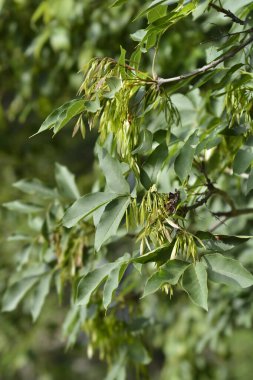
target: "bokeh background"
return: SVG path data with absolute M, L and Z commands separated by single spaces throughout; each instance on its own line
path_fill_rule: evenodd
M 93 147 L 96 137 L 96 132 L 88 133 L 84 141 L 79 134 L 72 139 L 72 126 L 67 127 L 53 139 L 48 132 L 30 139 L 50 112 L 75 96 L 82 80 L 82 70 L 93 56 L 118 58 L 121 44 L 131 54 L 135 44 L 128 35 L 143 27 L 144 20 L 132 21 L 143 1 L 139 0 L 130 0 L 122 7 L 111 8 L 111 0 L 0 0 L 0 185 L 0 203 L 9 201 L 21 196 L 11 184 L 20 179 L 36 177 L 51 185 L 54 180 L 53 175 L 55 162 L 65 165 L 75 174 L 82 194 L 90 188 L 93 180 Z M 174 321 L 173 328 L 164 330 L 162 325 L 156 327 L 155 344 L 159 347 L 163 341 L 163 352 L 159 349 L 155 352 L 151 370 L 155 380 L 165 357 L 171 367 L 181 368 L 181 375 L 171 373 L 171 380 L 211 379 L 224 380 L 251 380 L 253 371 L 252 353 L 253 349 L 253 335 L 251 329 L 253 310 L 248 304 L 244 320 L 241 308 L 244 304 L 238 305 L 240 319 L 235 315 L 231 316 L 233 323 L 222 320 L 222 309 L 232 306 L 233 298 L 231 293 L 231 300 L 223 303 L 207 320 L 203 312 L 181 298 L 173 300 L 169 308 L 161 307 L 161 314 Z M 96 356 L 90 361 L 86 359 L 85 336 L 80 336 L 78 343 L 73 349 L 66 351 L 61 327 L 67 311 L 67 302 L 60 305 L 55 294 L 51 293 L 39 319 L 35 324 L 22 308 L 16 312 L 0 314 L 0 380 L 69 380 L 79 378 L 87 380 L 104 379 L 105 367 Z M 190 70 L 204 63 L 209 44 L 214 45 L 227 27 L 226 21 L 217 16 L 207 20 L 205 15 L 196 20 L 190 19 L 184 20 L 162 39 L 158 60 L 158 73 L 169 76 Z M 25 221 L 1 207 L 0 212 L 0 296 L 4 290 L 9 276 L 16 266 L 14 253 L 18 248 L 18 243 L 7 241 L 7 237 Z M 211 331 L 206 339 L 210 341 L 210 349 L 204 352 L 200 349 L 197 356 L 192 353 L 205 334 L 209 322 Z M 150 57 L 146 56 L 142 64 L 144 69 L 150 69 Z M 166 365 L 163 370 L 163 379 L 167 378 Z M 217 299 L 221 292 L 219 287 Z

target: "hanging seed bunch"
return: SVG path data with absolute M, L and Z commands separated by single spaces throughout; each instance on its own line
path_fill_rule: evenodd
M 155 185 L 153 185 L 145 195 L 143 198 L 139 208 L 138 222 L 142 229 L 137 239 L 141 241 L 142 250 L 146 245 L 150 250 L 150 243 L 155 246 L 170 242 L 173 240 L 175 226 L 177 230 L 177 225 L 171 221 L 168 224 L 168 221 L 172 215 L 176 215 L 177 210 L 177 206 L 180 201 L 180 197 L 179 192 L 166 194 L 167 193 L 159 193 Z
M 80 94 L 83 94 L 86 100 L 85 105 L 89 113 L 88 123 L 90 128 L 97 127 L 99 131 L 101 144 L 103 144 L 109 135 L 113 135 L 113 143 L 120 157 L 132 166 L 135 164 L 131 153 L 138 143 L 141 122 L 140 111 L 140 105 L 143 101 L 145 90 L 140 96 L 140 81 L 146 82 L 145 77 L 137 77 L 133 71 L 127 71 L 114 60 L 109 58 L 102 59 L 93 59 L 90 63 L 87 69 L 84 80 L 79 90 Z M 153 97 L 149 100 L 153 102 Z

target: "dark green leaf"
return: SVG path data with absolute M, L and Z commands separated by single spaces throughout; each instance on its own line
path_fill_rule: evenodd
M 253 188 L 253 169 L 251 169 L 251 171 L 249 175 L 249 177 L 247 181 L 247 188 L 246 193 L 248 194 Z
M 157 6 L 150 10 L 147 15 L 148 19 L 148 22 L 151 23 L 166 15 L 167 10 L 167 6 L 165 5 L 157 5 Z
M 111 236 L 115 235 L 122 219 L 130 202 L 130 197 L 121 197 L 116 199 L 115 199 L 106 206 L 104 213 L 103 213 L 96 230 L 95 237 L 95 248 L 97 251 L 101 248 L 102 244 L 108 240 Z
M 106 280 L 112 272 L 111 280 L 109 280 L 105 293 L 106 302 L 111 298 L 114 290 L 114 286 L 116 286 L 115 279 L 115 274 L 114 270 L 118 268 L 120 269 L 123 266 L 127 263 L 129 259 L 129 255 L 127 254 L 122 257 L 115 261 L 116 262 L 106 264 L 90 272 L 81 278 L 78 284 L 77 291 L 77 299 L 76 301 L 78 305 L 87 305 L 93 292 L 97 289 L 102 282 Z
M 183 275 L 183 279 L 182 284 L 184 289 L 187 293 L 192 301 L 192 302 L 208 311 L 207 299 L 208 297 L 207 280 L 207 276 L 206 269 L 203 263 L 199 262 L 194 263 L 196 264 L 191 264 L 185 271 Z
M 119 161 L 116 159 L 111 157 L 108 152 L 104 149 L 98 148 L 99 163 L 106 179 L 106 182 L 110 190 L 118 194 L 125 194 L 130 192 L 130 188 L 128 183 L 124 177 L 122 173 L 122 168 Z
M 233 165 L 233 169 L 234 173 L 240 174 L 244 173 L 252 162 L 253 158 L 253 153 L 252 149 L 245 149 L 247 150 L 240 149 L 237 153 L 234 160 Z
M 70 228 L 77 224 L 79 220 L 83 219 L 91 214 L 96 210 L 106 204 L 110 202 L 118 196 L 118 194 L 112 193 L 100 192 L 88 194 L 80 198 L 69 208 L 67 210 L 63 218 L 63 222 L 62 222 L 65 227 Z
M 229 285 L 239 286 L 245 288 L 253 285 L 253 276 L 250 272 L 245 269 L 239 261 L 226 257 L 218 253 L 208 254 L 203 257 L 207 264 L 208 274 L 211 280 Z
M 81 113 L 85 109 L 83 100 L 76 99 L 62 105 L 62 106 L 57 109 L 50 114 L 43 123 L 38 131 L 38 132 L 33 135 L 34 136 L 46 130 L 54 128 L 54 132 L 55 134 L 75 116 Z
M 57 192 L 55 190 L 48 187 L 44 185 L 41 181 L 37 179 L 29 180 L 23 179 L 13 184 L 13 186 L 26 193 L 29 194 L 33 195 L 34 194 L 39 195 L 43 198 L 53 198 L 57 196 Z
M 153 134 L 149 131 L 150 130 L 145 129 L 140 133 L 140 143 L 137 148 L 132 151 L 132 154 L 142 154 L 148 152 L 152 147 Z
M 89 302 L 90 298 L 92 294 L 106 278 L 111 271 L 115 266 L 115 263 L 108 263 L 110 264 L 106 264 L 101 267 L 94 270 L 83 277 L 81 279 L 78 284 L 77 291 L 77 299 L 76 301 L 78 305 L 87 305 Z
M 168 243 L 159 247 L 140 256 L 133 258 L 132 261 L 136 263 L 144 264 L 150 262 L 164 263 L 170 259 L 170 257 L 174 244 L 174 243 L 168 244 L 170 243 Z
M 112 4 L 112 8 L 113 7 L 119 6 L 127 2 L 127 0 L 117 0 Z
M 99 222 L 96 230 L 95 239 L 95 248 L 98 252 L 103 243 L 107 241 L 111 236 L 115 235 L 119 227 L 121 221 L 123 217 L 130 202 L 130 197 L 122 197 L 115 199 L 107 205 L 103 214 Z
M 152 186 L 152 184 L 156 183 L 158 174 L 161 170 L 164 162 L 165 160 L 168 156 L 168 150 L 167 146 L 165 143 L 158 145 L 149 157 L 145 162 L 143 166 L 143 173 L 141 173 L 141 180 L 143 185 L 148 189 Z
M 50 284 L 52 277 L 52 272 L 51 272 L 42 276 L 39 282 L 36 286 L 34 290 L 33 299 L 31 307 L 31 312 L 34 323 L 35 322 L 40 314 L 42 308 L 45 301 L 47 295 L 48 295 L 50 288 Z
M 203 243 L 206 249 L 207 250 L 216 252 L 220 252 L 220 253 L 228 251 L 240 244 L 242 244 L 246 242 L 250 239 L 250 236 L 244 236 L 222 235 L 214 235 L 207 231 L 197 231 L 196 235 Z
M 96 113 L 101 108 L 99 99 L 98 96 L 95 100 L 85 101 L 84 104 L 86 110 L 91 113 Z
M 175 172 L 182 182 L 187 178 L 191 171 L 192 165 L 196 147 L 196 132 L 194 132 L 188 139 L 187 141 L 180 150 L 179 154 L 176 158 L 174 165 Z
M 75 182 L 75 178 L 73 174 L 68 170 L 68 168 L 57 163 L 55 165 L 55 176 L 58 188 L 60 193 L 65 197 L 71 199 L 77 199 L 81 196 Z
M 29 214 L 32 213 L 36 213 L 43 210 L 43 209 L 41 206 L 23 202 L 21 201 L 16 200 L 11 202 L 3 203 L 3 206 L 8 209 L 12 211 Z
M 159 289 L 166 284 L 176 285 L 178 282 L 181 276 L 189 265 L 190 264 L 183 261 L 179 260 L 174 259 L 176 260 L 171 260 L 166 263 L 165 265 L 161 266 L 159 270 L 152 275 L 147 281 L 146 285 L 145 286 L 143 297 L 144 297 L 155 292 Z
M 4 294 L 2 304 L 2 311 L 11 311 L 15 309 L 21 300 L 27 293 L 36 283 L 41 278 L 37 276 L 34 276 L 30 277 L 24 278 L 8 287 L 5 293 Z
M 105 309 L 107 309 L 111 302 L 115 290 L 117 289 L 120 282 L 128 265 L 130 256 L 129 254 L 126 254 L 119 263 L 118 266 L 113 269 L 108 276 L 104 287 L 103 298 L 103 304 Z
M 130 358 L 136 363 L 140 363 L 144 365 L 150 364 L 151 358 L 146 349 L 143 345 L 140 340 L 136 340 L 128 346 L 129 354 Z

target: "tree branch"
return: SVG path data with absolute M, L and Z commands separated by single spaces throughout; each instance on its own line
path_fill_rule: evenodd
M 202 194 L 204 195 L 205 193 L 205 196 L 201 199 L 197 201 L 193 204 L 189 206 L 185 206 L 186 213 L 187 212 L 193 210 L 205 204 L 206 204 L 207 200 L 214 194 L 212 191 L 206 191 L 206 192 Z
M 221 63 L 236 55 L 236 54 L 242 50 L 248 45 L 253 42 L 253 36 L 249 38 L 243 43 L 236 47 L 236 48 L 232 49 L 217 59 L 206 65 L 202 66 L 202 67 L 191 72 L 187 73 L 177 76 L 169 78 L 159 78 L 157 79 L 157 83 L 159 87 L 162 85 L 169 83 L 176 82 L 192 77 L 202 74 L 217 66 Z M 251 28 L 249 32 L 253 32 L 253 28 Z
M 246 23 L 246 21 L 244 21 L 239 18 L 229 10 L 226 9 L 211 2 L 209 5 L 209 6 L 213 8 L 217 11 L 221 13 L 225 14 L 225 17 L 228 17 L 232 19 L 232 21 L 241 25 L 245 25 Z
M 212 213 L 214 216 L 219 217 L 225 217 L 226 219 L 239 216 L 242 215 L 253 214 L 253 208 L 249 208 L 245 209 L 234 209 L 230 211 L 226 212 L 218 212 Z

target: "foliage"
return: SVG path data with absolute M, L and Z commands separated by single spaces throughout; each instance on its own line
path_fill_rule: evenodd
M 189 370 L 184 365 L 185 353 L 174 355 L 175 363 L 171 359 L 172 348 L 166 342 L 167 336 L 177 336 L 170 341 L 178 343 L 178 329 L 182 328 L 187 336 L 183 311 L 190 307 L 184 296 L 204 310 L 195 309 L 192 315 L 196 339 L 201 336 L 195 347 L 190 338 L 186 338 L 185 347 L 195 350 L 196 356 L 209 349 L 219 354 L 218 336 L 230 332 L 237 325 L 250 327 L 252 318 L 250 285 L 253 285 L 252 260 L 249 254 L 251 233 L 253 176 L 252 123 L 252 5 L 248 2 L 191 1 L 158 1 L 148 2 L 138 10 L 136 18 L 142 27 L 130 34 L 136 48 L 129 44 L 127 51 L 122 46 L 118 58 L 102 57 L 92 58 L 83 70 L 83 79 L 77 97 L 61 105 L 48 116 L 35 135 L 50 129 L 54 136 L 71 124 L 73 128 L 72 136 L 80 133 L 84 139 L 94 130 L 98 133 L 94 150 L 97 158 L 96 179 L 87 193 L 81 196 L 72 173 L 65 166 L 55 164 L 55 187 L 49 187 L 39 180 L 20 180 L 14 186 L 25 194 L 25 198 L 3 204 L 8 209 L 28 216 L 27 230 L 13 235 L 10 239 L 19 242 L 23 249 L 17 254 L 16 271 L 11 277 L 3 297 L 2 311 L 12 311 L 22 302 L 35 322 L 49 293 L 54 287 L 61 301 L 69 294 L 69 309 L 63 327 L 68 347 L 75 344 L 81 330 L 88 336 L 87 353 L 90 358 L 97 351 L 100 358 L 108 363 L 107 380 L 132 378 L 149 378 L 148 365 L 159 348 L 164 354 L 163 368 L 160 372 L 160 379 L 195 379 L 197 373 L 204 378 L 226 378 L 214 370 L 207 354 Z M 165 71 L 159 61 L 168 34 L 194 20 L 205 37 L 209 34 L 205 26 L 213 20 L 222 25 L 224 14 L 226 22 L 219 40 L 206 49 L 206 57 L 201 53 L 198 69 L 186 65 L 186 72 L 164 77 L 157 74 L 157 70 Z M 42 17 L 49 21 L 52 17 L 43 2 L 34 14 L 34 23 Z M 125 1 L 115 1 L 112 9 L 120 7 L 129 8 Z M 200 319 L 206 318 L 208 329 L 203 329 Z M 46 28 L 43 43 L 51 36 Z M 198 58 L 198 46 L 191 55 Z M 66 42 L 61 33 L 60 43 Z

